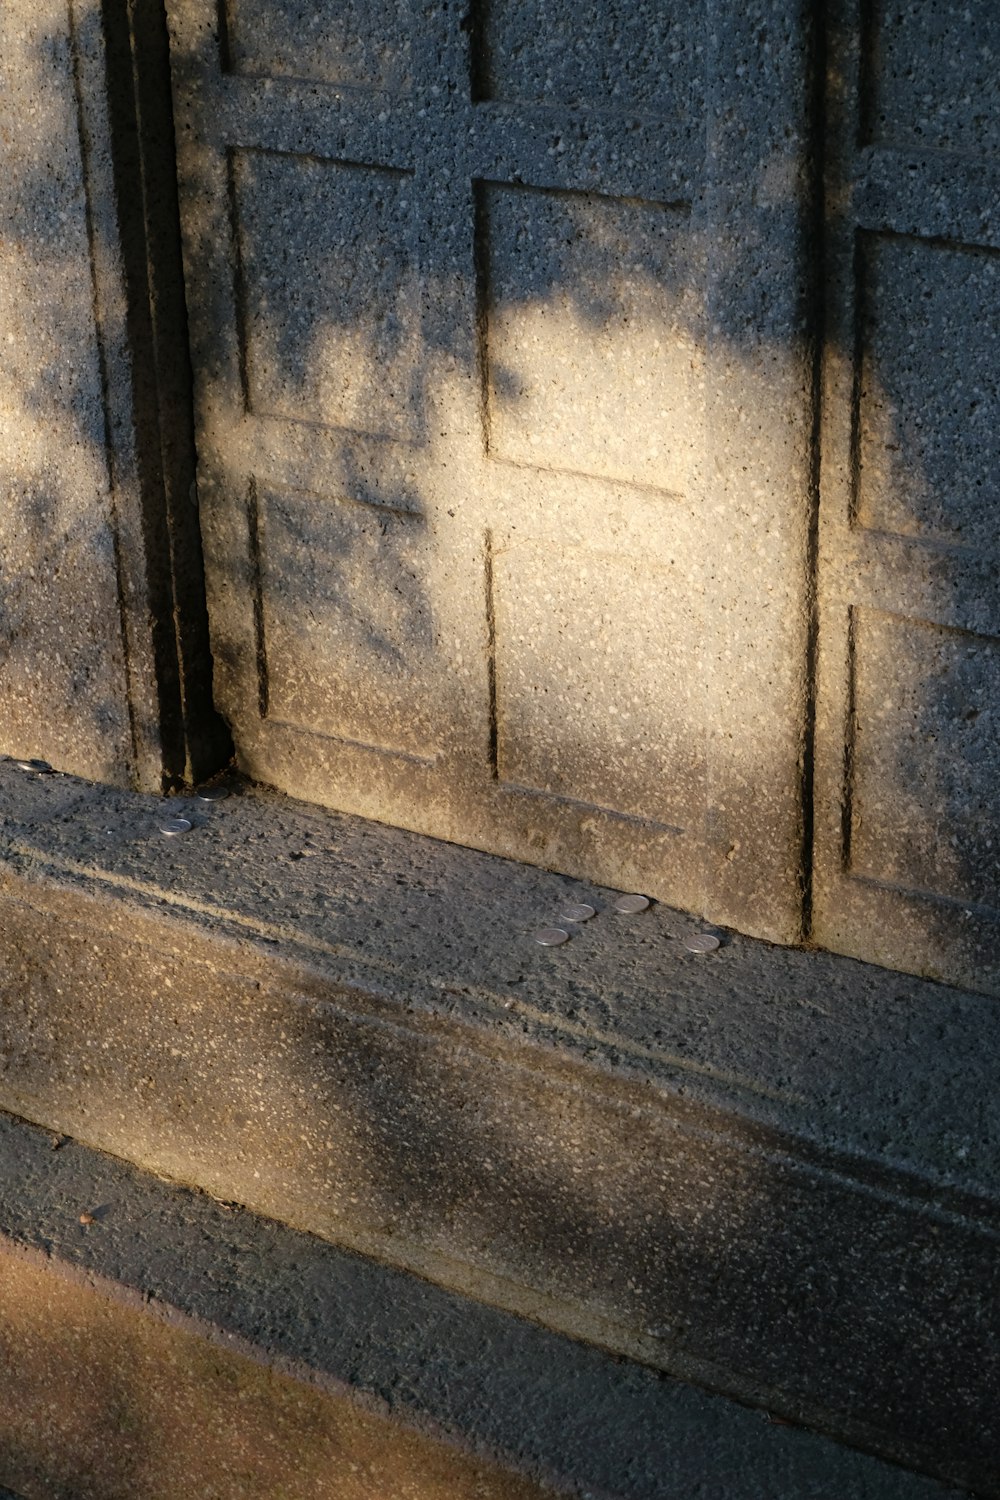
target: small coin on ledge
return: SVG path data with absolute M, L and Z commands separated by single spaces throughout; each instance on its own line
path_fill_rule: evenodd
M 189 819 L 177 817 L 164 820 L 160 827 L 160 832 L 167 836 L 176 836 L 191 831 L 192 825 Z
M 688 950 L 694 953 L 704 954 L 717 950 L 720 945 L 720 938 L 708 933 L 694 933 L 684 939 L 683 946 Z
M 560 913 L 561 919 L 576 923 L 586 922 L 596 915 L 596 909 L 591 905 L 584 903 L 578 904 L 567 904 Z
M 18 769 L 43 775 L 53 774 L 53 767 L 46 761 L 39 759 L 18 760 L 14 763 Z
M 535 935 L 535 941 L 542 946 L 551 947 L 562 945 L 569 940 L 569 934 L 565 929 L 554 927 L 540 929 Z
M 627 894 L 618 898 L 614 906 L 615 912 L 621 914 L 635 914 L 646 910 L 650 905 L 650 899 L 640 894 Z
M 196 794 L 198 800 L 211 803 L 227 799 L 230 795 L 230 791 L 228 787 L 224 785 L 216 785 L 200 789 Z

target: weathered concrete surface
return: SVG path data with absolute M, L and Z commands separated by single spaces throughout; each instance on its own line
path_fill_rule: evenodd
M 160 804 L 60 778 L 33 778 L 4 766 L 1 1104 L 29 1118 L 471 1295 L 988 1491 L 997 1484 L 992 1428 L 1000 1353 L 996 1276 L 1000 1111 L 992 1079 L 1000 1016 L 991 1001 L 826 956 L 780 950 L 725 934 L 718 953 L 701 958 L 682 947 L 692 920 L 662 907 L 622 919 L 604 889 L 268 796 L 238 796 L 214 805 L 174 800 L 196 826 L 180 840 L 159 835 Z M 600 914 L 557 951 L 538 948 L 532 933 L 555 919 L 567 898 L 590 900 Z
M 1000 342 L 996 312 L 1000 286 L 1000 175 L 996 164 L 998 20 L 989 3 L 955 10 L 921 2 L 863 8 L 839 3 L 831 7 L 826 287 L 828 343 L 822 401 L 822 485 L 819 572 L 819 692 L 817 730 L 815 938 L 826 946 L 904 970 L 996 992 L 996 955 L 1000 948 L 1000 759 L 996 723 L 1000 693 L 1000 576 L 996 506 L 1000 451 Z
M 767 937 L 791 942 L 802 931 L 803 750 L 807 731 L 812 367 L 807 332 L 810 6 L 716 0 L 671 11 L 658 4 L 604 4 L 584 28 L 566 0 L 456 6 L 271 0 L 169 0 L 187 286 L 191 318 L 203 524 L 218 695 L 248 775 L 342 810 L 653 894 Z
M 156 715 L 149 697 L 131 705 L 126 662 L 130 611 L 142 612 L 146 593 L 133 529 L 121 558 L 119 527 L 129 528 L 128 498 L 117 517 L 110 471 L 111 422 L 128 419 L 128 372 L 121 365 L 125 302 L 116 242 L 110 152 L 99 40 L 74 33 L 66 0 L 5 4 L 0 22 L 0 92 L 4 166 L 0 188 L 0 343 L 3 349 L 0 450 L 4 503 L 0 518 L 0 742 L 8 753 L 43 756 L 81 774 L 129 783 L 136 773 L 137 739 L 129 715 L 134 712 L 148 741 Z M 114 363 L 107 367 L 99 320 L 110 322 Z M 149 641 L 133 642 L 141 683 L 143 647 L 149 668 Z M 87 86 L 76 87 L 73 68 L 78 57 Z
M 43 757 L 73 772 L 150 790 L 208 772 L 227 757 L 211 707 L 201 564 L 191 491 L 193 468 L 183 315 L 167 293 L 168 233 L 152 255 L 145 218 L 171 202 L 173 163 L 169 121 L 157 123 L 155 75 L 145 91 L 147 137 L 138 151 L 129 34 L 107 46 L 99 0 L 9 0 L 0 17 L 0 350 L 0 486 L 0 749 L 15 755 Z M 158 93 L 166 89 L 164 33 Z M 125 6 L 107 5 L 108 25 Z
M 182 1494 L 361 1500 L 532 1500 L 555 1491 L 612 1500 L 841 1500 L 929 1500 L 957 1492 L 632 1365 L 225 1205 L 143 1175 L 125 1164 L 0 1116 L 0 1476 L 32 1500 L 65 1494 L 97 1500 L 171 1500 Z

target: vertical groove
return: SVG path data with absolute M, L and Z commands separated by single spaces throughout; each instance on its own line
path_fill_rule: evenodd
M 867 270 L 864 230 L 855 229 L 850 284 L 853 303 L 851 333 L 851 375 L 848 490 L 849 504 L 848 524 L 851 529 L 857 527 L 860 502 L 861 468 L 861 403 L 863 394 L 864 364 L 864 334 L 867 315 L 866 296 Z
M 91 292 L 102 404 L 103 447 L 108 481 L 109 505 L 118 610 L 126 686 L 126 697 L 131 763 L 129 773 L 133 786 L 138 786 L 139 766 L 139 735 L 135 712 L 135 672 L 130 645 L 127 595 L 118 510 L 119 477 L 117 460 L 110 428 L 111 388 L 104 334 L 98 260 L 99 253 L 92 195 L 92 146 L 87 129 L 80 64 L 80 37 L 76 0 L 68 0 L 67 11 L 71 67 L 84 188 L 85 215 L 91 282 Z
M 843 781 L 841 812 L 841 854 L 842 870 L 845 875 L 850 872 L 852 852 L 851 848 L 857 720 L 856 701 L 856 606 L 849 607 L 846 650 L 847 698 L 845 717 Z
M 487 629 L 488 734 L 488 751 L 490 774 L 494 781 L 499 781 L 499 759 L 498 755 L 499 737 L 496 660 L 496 631 L 493 535 L 488 529 L 485 535 L 485 594 Z
M 488 184 L 478 180 L 473 182 L 473 194 L 475 305 L 475 323 L 476 355 L 479 384 L 480 415 L 484 455 L 489 455 L 491 444 L 489 400 L 489 360 L 488 337 L 489 289 L 489 217 L 487 200 Z
M 160 394 L 153 322 L 153 294 L 148 235 L 147 198 L 139 108 L 139 88 L 134 51 L 131 0 L 104 0 L 103 13 L 108 75 L 108 104 L 112 130 L 112 157 L 119 224 L 118 230 L 125 284 L 136 465 L 157 694 L 159 739 L 164 785 L 172 787 L 183 782 L 186 756 L 180 661 L 164 467 L 161 446 Z
M 876 23 L 876 0 L 858 0 L 858 93 L 855 147 L 859 150 L 874 142 L 876 137 L 875 102 L 875 84 L 880 72 L 878 52 L 878 29 Z
M 485 102 L 492 97 L 492 86 L 489 51 L 487 38 L 489 11 L 489 0 L 468 0 L 468 11 L 461 24 L 469 36 L 470 60 L 470 95 L 473 103 Z
M 861 500 L 861 411 L 864 381 L 865 330 L 868 312 L 866 295 L 868 248 L 865 232 L 855 222 L 849 242 L 844 246 L 845 280 L 841 295 L 848 297 L 846 334 L 849 341 L 850 373 L 847 496 L 846 525 L 851 532 L 857 527 Z M 839 859 L 842 875 L 850 872 L 852 857 L 852 835 L 857 738 L 857 606 L 848 606 L 844 650 L 845 698 L 842 728 L 843 733 Z M 873 132 L 872 109 L 875 62 L 865 58 L 865 49 L 874 36 L 874 0 L 858 0 L 855 116 L 849 136 L 845 125 L 842 149 L 853 154 Z
M 808 314 L 811 373 L 811 404 L 810 467 L 808 488 L 807 579 L 806 693 L 803 733 L 801 806 L 802 810 L 802 937 L 807 940 L 812 933 L 815 866 L 815 791 L 819 634 L 820 509 L 821 505 L 824 351 L 826 332 L 826 184 L 827 78 L 827 5 L 804 6 L 802 12 L 808 26 L 811 148 L 811 220 L 806 240 L 809 309 Z
M 139 212 L 129 267 L 137 330 L 148 343 L 145 430 L 142 457 L 150 534 L 161 548 L 154 556 L 163 594 L 163 643 L 161 672 L 173 695 L 168 701 L 177 725 L 168 724 L 174 761 L 174 780 L 199 780 L 230 758 L 231 740 L 214 707 L 210 637 L 196 487 L 193 388 L 183 276 L 167 19 L 162 0 L 126 0 L 122 68 L 128 65 L 135 148 L 132 173 L 139 190 Z
M 220 71 L 225 75 L 232 74 L 233 68 L 232 33 L 230 23 L 230 0 L 216 0 L 217 26 Z
M 256 480 L 252 476 L 248 487 L 247 508 L 249 547 L 250 581 L 253 604 L 254 627 L 259 716 L 262 720 L 267 717 L 269 709 L 269 690 L 265 633 L 262 568 L 260 541 L 259 504 Z
M 234 293 L 239 374 L 242 406 L 245 415 L 250 412 L 250 379 L 247 343 L 247 294 L 239 222 L 236 176 L 235 149 L 231 147 L 226 152 L 226 178 L 228 197 L 228 214 L 234 273 Z
M 74 0 L 69 17 L 85 186 L 118 590 L 126 664 L 134 785 L 145 779 L 155 746 L 156 779 L 164 789 L 182 784 L 189 776 L 210 774 L 231 755 L 231 742 L 213 706 L 201 542 L 191 498 L 195 461 L 186 307 L 183 294 L 166 19 L 162 0 L 101 0 L 87 16 L 103 54 L 111 181 L 102 213 L 114 221 L 111 245 L 101 246 L 92 194 L 93 143 L 88 139 L 78 3 Z M 113 335 L 124 346 L 109 364 L 109 332 L 102 326 L 102 277 L 114 277 L 124 301 L 122 326 Z M 131 599 L 129 579 L 140 597 Z

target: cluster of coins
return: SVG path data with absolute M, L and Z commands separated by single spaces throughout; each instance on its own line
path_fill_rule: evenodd
M 169 837 L 175 837 L 191 831 L 193 825 L 190 819 L 179 816 L 166 816 L 159 824 L 159 833 Z M 60 774 L 47 762 L 40 759 L 20 759 L 14 761 L 14 765 L 19 769 L 34 776 L 52 776 Z M 221 801 L 230 795 L 229 787 L 221 783 L 205 787 L 193 794 L 199 801 L 210 803 Z
M 619 915 L 634 915 L 646 910 L 651 904 L 648 897 L 636 893 L 620 895 L 614 903 L 612 910 Z M 707 954 L 719 948 L 721 940 L 711 932 L 690 933 L 683 941 L 685 948 L 692 953 Z M 535 934 L 535 942 L 544 947 L 558 947 L 569 941 L 572 934 L 566 927 L 552 926 L 539 929 Z M 596 908 L 590 904 L 566 904 L 559 915 L 561 920 L 573 924 L 585 923 L 597 915 Z
M 190 819 L 178 816 L 165 818 L 160 825 L 160 832 L 166 836 L 173 837 L 181 835 L 191 831 L 193 825 Z M 199 801 L 210 803 L 221 801 L 230 795 L 228 787 L 219 784 L 203 788 L 194 794 Z
M 612 910 L 618 915 L 634 915 L 645 911 L 651 904 L 650 899 L 641 893 L 622 894 L 615 900 Z M 559 913 L 559 920 L 576 925 L 586 923 L 597 915 L 597 908 L 587 903 L 567 903 Z M 719 948 L 721 940 L 712 933 L 696 932 L 684 937 L 683 944 L 688 951 L 698 954 L 707 954 Z M 558 947 L 569 941 L 572 934 L 568 928 L 560 926 L 550 926 L 539 929 L 535 934 L 535 942 L 544 947 Z M 176 837 L 192 831 L 193 822 L 185 817 L 164 817 L 159 826 L 160 833 L 168 837 Z M 202 789 L 194 794 L 200 801 L 211 803 L 223 800 L 230 795 L 229 787 L 220 783 Z M 14 763 L 21 770 L 38 775 L 57 775 L 47 762 L 40 760 L 19 760 Z

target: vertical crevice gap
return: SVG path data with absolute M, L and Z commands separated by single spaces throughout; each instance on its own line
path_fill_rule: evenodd
M 138 787 L 140 752 L 136 711 L 135 670 L 131 655 L 128 606 L 118 509 L 120 479 L 115 448 L 110 428 L 111 389 L 104 329 L 105 325 L 98 266 L 99 250 L 92 197 L 91 167 L 93 151 L 87 124 L 80 59 L 81 40 L 76 0 L 69 0 L 67 11 L 72 77 L 79 144 L 84 185 L 85 216 L 91 279 L 91 292 L 101 388 L 104 456 L 108 480 L 110 517 L 117 601 L 125 678 L 129 741 L 129 776 L 133 786 Z
M 174 637 L 174 602 L 168 562 L 170 550 L 165 493 L 159 450 L 159 397 L 156 378 L 145 220 L 145 192 L 140 148 L 135 79 L 127 0 L 104 0 L 103 12 L 113 168 L 118 214 L 119 239 L 126 285 L 126 314 L 135 434 L 135 454 L 140 497 L 146 580 L 159 712 L 159 732 L 164 787 L 182 782 L 186 760 L 178 657 Z
M 862 459 L 861 454 L 861 405 L 864 393 L 865 329 L 868 316 L 866 297 L 868 261 L 866 239 L 863 231 L 855 230 L 851 274 L 853 300 L 851 338 L 852 371 L 849 418 L 849 466 L 848 485 L 849 507 L 848 524 L 852 530 L 857 526 L 860 497 Z
M 484 456 L 488 455 L 491 447 L 489 385 L 490 380 L 488 334 L 490 288 L 489 283 L 489 217 L 488 198 L 489 184 L 478 180 L 472 184 L 473 198 L 476 356 L 479 387 L 480 416 Z
M 856 691 L 856 644 L 857 622 L 856 606 L 851 605 L 848 616 L 847 665 L 847 695 L 844 742 L 843 789 L 841 811 L 841 853 L 842 871 L 845 875 L 850 873 L 852 854 L 851 845 L 852 833 L 857 726 Z
M 877 135 L 875 100 L 876 84 L 881 72 L 877 7 L 878 0 L 858 0 L 858 49 L 857 68 L 858 108 L 855 145 L 858 150 L 874 143 Z
M 236 172 L 236 154 L 234 148 L 228 148 L 226 155 L 226 185 L 228 218 L 234 275 L 233 282 L 236 322 L 237 349 L 241 404 L 245 416 L 250 410 L 250 376 L 247 340 L 247 310 L 248 304 L 240 227 Z
M 205 778 L 230 758 L 231 739 L 212 703 L 212 666 L 197 499 L 192 382 L 182 267 L 168 37 L 163 0 L 103 0 L 114 173 L 126 294 L 137 456 L 165 782 L 170 787 Z
M 233 62 L 232 31 L 230 17 L 230 0 L 216 0 L 218 46 L 220 69 L 226 75 L 233 73 Z
M 254 631 L 259 715 L 262 720 L 266 719 L 269 709 L 269 690 L 265 630 L 263 588 L 263 574 L 260 538 L 259 500 L 256 479 L 251 477 L 248 488 L 247 500 L 250 582 L 253 605 Z
M 468 10 L 462 22 L 462 28 L 469 35 L 470 75 L 470 96 L 473 104 L 487 101 L 493 96 L 488 38 L 489 10 L 489 0 L 468 0 Z
M 811 374 L 811 420 L 806 569 L 807 575 L 806 693 L 803 733 L 801 802 L 802 810 L 802 937 L 809 939 L 813 925 L 815 849 L 815 790 L 819 633 L 820 510 L 821 506 L 824 358 L 826 335 L 826 169 L 828 22 L 827 5 L 804 5 L 802 11 L 807 29 L 809 55 L 810 199 L 805 244 L 808 307 L 807 311 L 808 345 Z
M 485 537 L 484 555 L 485 559 L 485 596 L 487 631 L 488 738 L 488 754 L 490 774 L 494 781 L 499 781 L 499 728 L 497 686 L 495 591 L 494 572 L 494 547 L 492 531 L 487 530 Z

